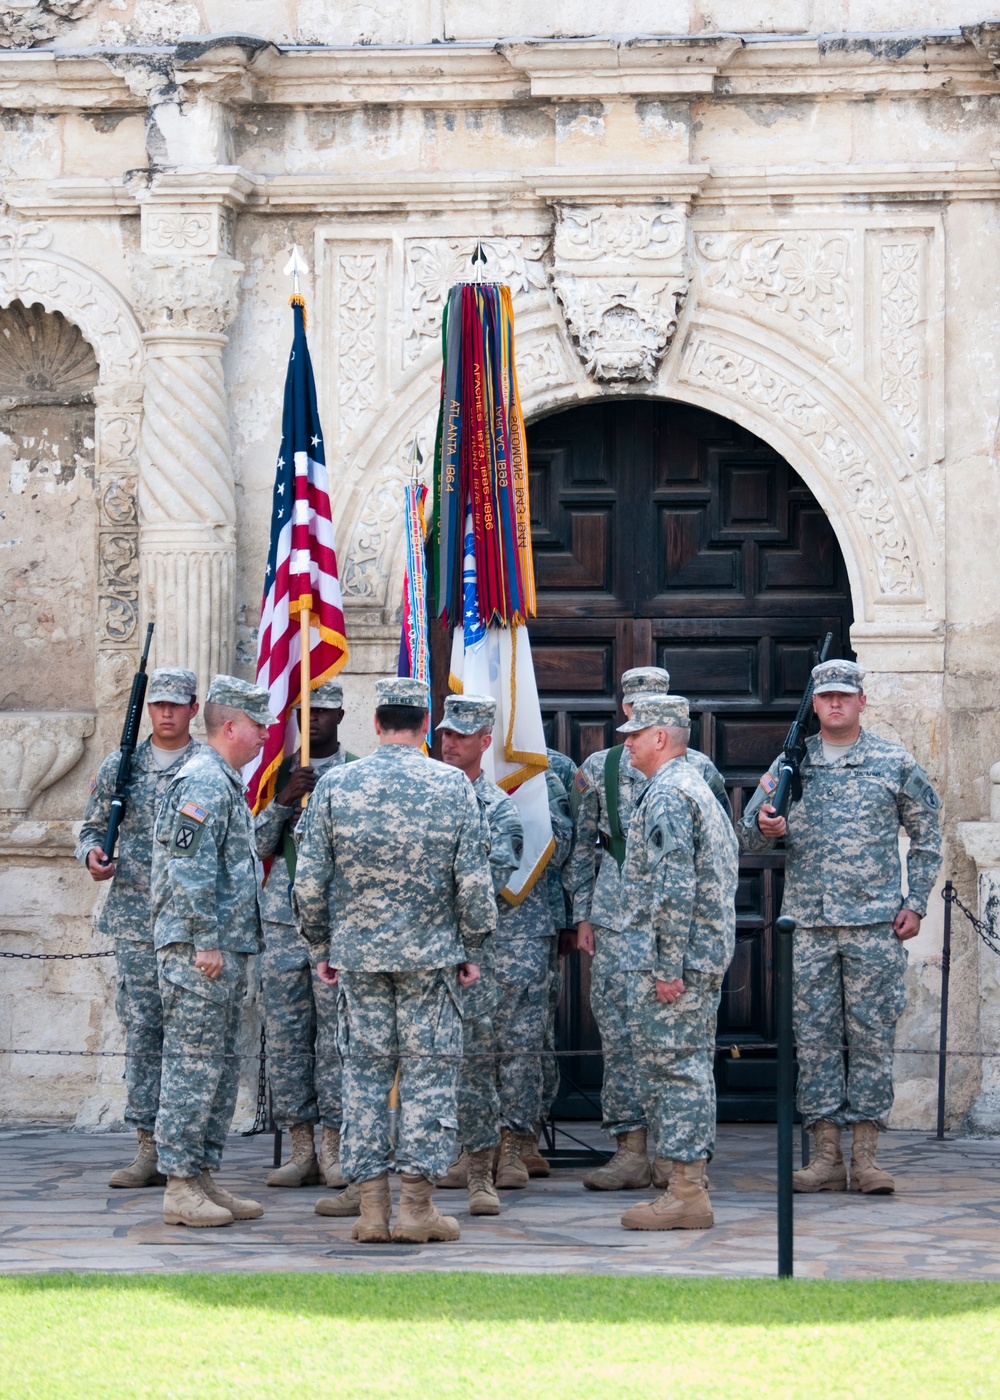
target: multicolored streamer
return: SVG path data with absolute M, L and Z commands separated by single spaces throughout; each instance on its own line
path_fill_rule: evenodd
M 430 686 L 430 664 L 425 547 L 427 531 L 425 509 L 428 487 L 411 481 L 404 492 L 406 555 L 400 647 L 397 674 L 421 680 Z

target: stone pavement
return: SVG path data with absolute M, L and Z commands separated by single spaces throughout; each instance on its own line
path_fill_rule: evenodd
M 457 1244 L 420 1247 L 356 1245 L 350 1239 L 352 1221 L 317 1217 L 312 1206 L 321 1189 L 269 1190 L 264 1185 L 274 1140 L 232 1138 L 221 1180 L 238 1191 L 257 1195 L 266 1205 L 263 1219 L 212 1231 L 162 1225 L 159 1190 L 115 1191 L 105 1188 L 108 1173 L 130 1157 L 131 1136 L 77 1134 L 53 1128 L 0 1129 L 0 1272 L 68 1270 L 455 1270 L 730 1276 L 773 1275 L 776 1267 L 774 1127 L 725 1124 L 710 1172 L 717 1226 L 709 1232 L 635 1233 L 621 1230 L 617 1219 L 626 1204 L 648 1193 L 589 1193 L 580 1186 L 581 1169 L 561 1169 L 523 1191 L 502 1193 L 501 1217 L 474 1220 L 467 1214 L 465 1192 L 438 1192 L 440 1206 L 458 1216 L 464 1234 Z M 795 1198 L 796 1275 L 811 1278 L 876 1278 L 1000 1279 L 1000 1142 L 964 1140 L 936 1144 L 920 1133 L 894 1132 L 885 1138 L 884 1163 L 896 1174 L 901 1193 L 891 1198 L 842 1194 Z M 594 1143 L 601 1141 L 591 1124 L 572 1129 Z

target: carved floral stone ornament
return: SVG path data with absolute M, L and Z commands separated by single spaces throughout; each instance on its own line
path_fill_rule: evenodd
M 627 205 L 604 207 L 558 206 L 554 245 L 553 286 L 565 314 L 567 326 L 587 373 L 600 382 L 653 380 L 676 329 L 678 312 L 690 283 L 686 244 L 686 222 L 681 205 Z
M 6 0 L 0 7 L 0 48 L 25 48 L 45 43 L 84 17 L 94 8 L 98 0 Z
M 79 762 L 84 750 L 84 740 L 95 731 L 95 714 L 84 711 L 0 711 L 0 811 L 27 812 L 40 794 L 64 776 Z

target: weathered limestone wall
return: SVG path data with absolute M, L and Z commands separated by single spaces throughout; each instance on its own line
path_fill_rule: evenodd
M 889 7 L 880 0 L 777 0 L 771 5 L 592 5 L 472 6 L 441 0 L 406 6 L 81 0 L 75 10 L 38 3 L 0 33 L 0 165 L 6 173 L 0 222 L 0 305 L 75 326 L 93 355 L 83 403 L 30 400 L 19 357 L 0 351 L 2 489 L 0 741 L 24 769 L 0 794 L 0 950 L 95 950 L 89 916 L 96 891 L 69 858 L 91 771 L 116 742 L 144 617 L 156 617 L 156 661 L 193 665 L 203 687 L 216 668 L 252 673 L 290 314 L 281 270 L 293 241 L 307 252 L 311 347 L 319 381 L 351 649 L 345 742 L 368 752 L 374 677 L 395 667 L 402 560 L 400 490 L 414 438 L 429 460 L 438 391 L 440 309 L 478 239 L 515 296 L 521 389 L 530 418 L 603 394 L 677 398 L 731 417 L 781 451 L 828 511 L 848 564 L 855 610 L 854 646 L 870 672 L 872 726 L 913 748 L 943 792 L 948 871 L 972 903 L 977 872 L 954 830 L 990 816 L 987 770 L 1000 751 L 993 673 L 998 650 L 996 396 L 999 293 L 987 275 L 1000 253 L 996 152 L 1000 28 L 959 4 Z M 49 1048 L 118 1049 L 108 960 L 72 964 L 4 963 L 0 1051 L 42 1037 Z M 3 1059 L 0 1113 L 113 1124 L 121 1108 L 116 1060 Z M 953 1044 L 975 1049 L 998 1015 L 980 949 L 956 922 L 952 1006 Z M 933 1048 L 940 982 L 941 910 L 938 901 L 910 952 L 910 1001 L 898 1043 Z M 900 1058 L 897 1123 L 931 1122 L 936 1062 L 916 1054 Z M 981 1065 L 957 1060 L 950 1083 L 956 1122 L 979 1095 Z M 595 32 L 672 33 L 675 39 L 525 41 L 504 36 Z M 228 30 L 262 34 L 256 39 L 176 40 Z M 918 36 L 878 33 L 920 23 Z

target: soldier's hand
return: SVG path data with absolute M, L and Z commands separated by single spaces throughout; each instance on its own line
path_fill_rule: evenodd
M 469 987 L 479 980 L 481 975 L 479 965 L 469 962 L 463 962 L 458 965 L 458 978 L 459 984 L 463 987 Z
M 316 973 L 320 981 L 329 986 L 336 986 L 338 983 L 338 970 L 331 967 L 329 962 L 325 960 L 317 963 L 316 969 Z
M 595 934 L 592 923 L 588 920 L 582 920 L 577 925 L 577 949 L 594 957 L 596 946 Z
M 275 800 L 281 806 L 295 806 L 303 796 L 313 791 L 318 780 L 318 774 L 310 767 L 298 767 L 293 769 L 285 785 L 280 792 L 276 793 Z
M 680 998 L 686 989 L 682 979 L 678 978 L 670 981 L 664 981 L 657 978 L 655 982 L 655 993 L 657 1001 L 663 1004 L 671 1004 Z
M 223 968 L 223 958 L 220 949 L 211 950 L 197 950 L 195 960 L 195 967 L 202 972 L 213 981 L 221 975 Z
M 88 854 L 86 860 L 87 868 L 93 879 L 99 882 L 112 878 L 116 872 L 116 861 L 107 862 L 104 850 L 98 847 L 91 850 Z
M 757 813 L 757 823 L 760 831 L 767 839 L 777 839 L 785 836 L 787 829 L 786 819 L 776 814 L 772 804 L 764 803 Z
M 563 958 L 569 956 L 578 950 L 577 932 L 571 928 L 563 928 L 558 931 L 558 957 Z
M 921 917 L 909 909 L 903 908 L 898 913 L 893 923 L 893 929 L 899 941 L 905 941 L 914 937 L 920 932 Z

